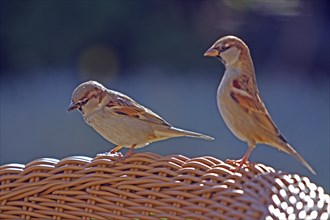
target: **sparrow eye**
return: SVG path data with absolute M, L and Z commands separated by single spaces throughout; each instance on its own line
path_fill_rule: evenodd
M 221 45 L 219 49 L 221 53 L 222 52 L 223 52 L 227 50 L 227 48 L 228 50 L 230 46 L 227 44 L 223 45 Z
M 80 107 L 81 106 L 85 105 L 88 101 L 88 99 L 86 99 L 81 101 L 80 101 L 79 105 L 80 103 Z

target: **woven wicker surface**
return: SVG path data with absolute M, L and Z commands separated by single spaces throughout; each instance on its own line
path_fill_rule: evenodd
M 274 171 L 272 168 L 259 164 L 252 164 L 238 172 L 231 172 L 236 162 L 232 161 L 226 162 L 207 156 L 190 159 L 181 155 L 161 156 L 150 153 L 139 153 L 133 155 L 122 162 L 115 162 L 118 158 L 113 155 L 99 155 L 94 158 L 84 157 L 71 157 L 60 160 L 45 158 L 33 161 L 25 165 L 17 164 L 4 165 L 0 167 L 0 205 L 0 219 L 7 219 L 143 219 L 268 219 L 329 219 L 329 195 L 325 193 L 323 189 L 310 182 L 308 178 Z

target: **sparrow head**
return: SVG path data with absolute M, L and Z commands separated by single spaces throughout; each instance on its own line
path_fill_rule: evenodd
M 69 106 L 68 107 L 67 111 L 71 111 L 77 109 L 83 113 L 83 114 L 88 113 L 101 107 L 102 102 L 103 98 L 105 95 L 106 88 L 102 85 L 99 83 L 95 81 L 88 81 L 81 84 L 73 91 L 71 101 Z
M 225 36 L 216 41 L 204 54 L 204 56 L 211 57 L 215 57 L 219 58 L 224 65 L 229 66 L 233 65 L 239 61 L 242 54 L 249 53 L 249 50 L 247 46 L 242 40 L 237 37 L 233 36 Z

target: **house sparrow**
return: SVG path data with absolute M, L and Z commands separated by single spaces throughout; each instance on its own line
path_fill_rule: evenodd
M 71 102 L 68 108 L 68 112 L 77 109 L 81 112 L 83 117 L 87 124 L 94 128 L 103 137 L 117 146 L 111 150 L 111 153 L 115 153 L 123 147 L 129 147 L 130 149 L 125 156 L 129 156 L 132 152 L 134 148 L 138 148 L 143 147 L 153 142 L 175 137 L 185 136 L 205 139 L 208 140 L 213 140 L 213 138 L 205 135 L 176 128 L 171 125 L 155 113 L 143 106 L 124 94 L 108 89 L 99 83 L 94 81 L 88 81 L 79 85 L 73 92 Z
M 234 36 L 225 36 L 216 41 L 204 54 L 204 56 L 219 58 L 226 68 L 225 72 L 217 92 L 217 102 L 219 110 L 226 124 L 232 132 L 238 138 L 248 144 L 248 150 L 241 160 L 237 170 L 241 168 L 247 161 L 250 154 L 257 144 L 267 144 L 291 155 L 303 164 L 311 173 L 316 174 L 312 167 L 296 151 L 286 140 L 278 130 L 260 97 L 256 82 L 254 68 L 248 46 L 240 39 Z

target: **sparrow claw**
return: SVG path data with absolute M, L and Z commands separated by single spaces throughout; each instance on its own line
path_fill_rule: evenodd
M 126 156 L 120 155 L 122 156 L 118 157 L 117 162 L 123 163 L 126 158 Z
M 122 153 L 120 152 L 114 152 L 110 151 L 106 153 L 108 156 L 117 157 L 123 157 Z
M 126 159 L 130 157 L 135 154 L 135 152 L 131 152 L 129 151 L 123 156 L 121 153 L 119 157 L 118 155 L 118 159 L 117 162 L 119 162 L 123 163 L 125 159 Z
M 234 172 L 238 172 L 241 168 L 247 168 L 253 166 L 257 165 L 255 164 L 257 163 L 250 162 L 246 160 L 244 161 L 241 159 L 235 160 L 231 159 L 227 159 L 226 162 L 227 163 L 235 167 L 231 168 L 233 169 L 229 169 Z

